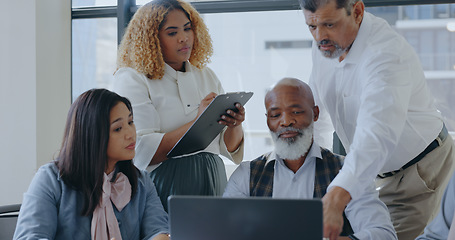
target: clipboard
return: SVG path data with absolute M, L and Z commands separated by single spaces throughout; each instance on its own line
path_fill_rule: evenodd
M 230 92 L 232 93 L 219 94 L 214 99 L 175 145 L 167 155 L 168 158 L 179 156 L 196 152 L 205 149 L 216 137 L 223 129 L 225 126 L 218 123 L 218 122 L 228 109 L 237 110 L 234 103 L 240 103 L 243 107 L 253 94 L 253 92 Z

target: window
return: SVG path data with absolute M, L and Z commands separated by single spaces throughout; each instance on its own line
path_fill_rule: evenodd
M 419 5 L 418 8 L 418 18 L 421 19 L 429 19 L 433 18 L 432 6 L 430 5 Z
M 85 7 L 102 6 L 113 6 L 117 5 L 117 0 L 72 0 L 72 6 L 73 8 L 78 7 Z
M 408 20 L 417 19 L 417 7 L 415 6 L 406 6 L 404 7 L 403 8 L 403 20 Z
M 434 9 L 435 15 L 434 19 L 435 18 L 443 18 L 441 19 L 449 18 L 450 16 L 450 5 L 448 4 L 441 4 L 439 5 L 435 5 Z
M 98 18 L 96 19 L 78 19 L 72 21 L 72 97 L 73 101 L 82 93 L 87 90 L 93 88 L 107 88 L 111 80 L 116 67 L 117 43 L 117 18 Z
M 185 0 L 188 2 L 197 2 L 212 1 L 227 1 L 225 0 Z M 139 5 L 143 5 L 151 1 L 149 0 L 136 0 L 136 4 Z
M 214 55 L 209 65 L 221 80 L 226 91 L 254 91 L 254 97 L 246 104 L 247 116 L 244 127 L 246 135 L 245 160 L 253 159 L 273 148 L 266 123 L 263 99 L 268 88 L 283 77 L 296 77 L 304 81 L 308 80 L 311 70 L 311 44 L 312 38 L 305 23 L 302 11 L 286 0 L 280 1 L 265 1 L 262 6 L 272 2 L 276 4 L 267 11 L 240 11 L 217 9 L 212 13 L 204 13 L 203 17 L 208 27 L 214 43 Z M 448 17 L 455 17 L 455 4 L 441 4 L 439 5 L 420 5 L 367 7 L 368 11 L 387 20 L 397 32 L 403 35 L 414 48 L 420 57 L 430 88 L 436 99 L 436 103 L 441 112 L 450 131 L 455 131 L 455 89 L 455 32 L 447 31 L 447 24 L 454 21 Z M 73 19 L 73 99 L 85 90 L 95 87 L 107 87 L 115 69 L 117 34 L 116 18 L 102 18 L 98 19 Z M 138 5 L 148 2 L 136 0 Z M 251 1 L 244 1 L 251 8 Z
M 244 124 L 246 136 L 245 159 L 253 159 L 267 151 L 272 150 L 272 144 L 266 122 L 264 102 L 265 92 L 277 81 L 284 77 L 295 77 L 307 82 L 311 69 L 311 42 L 312 38 L 305 23 L 303 12 L 296 10 L 288 11 L 229 13 L 204 14 L 204 18 L 212 37 L 215 53 L 209 65 L 221 80 L 226 91 L 234 91 L 245 90 L 254 92 L 252 99 L 246 104 L 247 115 Z M 284 43 L 293 43 L 297 42 L 310 43 L 299 47 L 286 47 L 266 48 L 267 43 Z

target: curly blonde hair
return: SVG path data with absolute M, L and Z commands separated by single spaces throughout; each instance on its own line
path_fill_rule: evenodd
M 154 0 L 144 5 L 138 9 L 129 23 L 126 29 L 118 50 L 117 61 L 117 69 L 124 67 L 130 67 L 145 75 L 151 79 L 161 79 L 164 75 L 165 64 L 162 53 L 159 37 L 159 31 L 166 19 L 167 15 L 171 10 L 178 9 L 183 11 L 188 17 L 191 22 L 194 35 L 194 40 L 193 47 L 189 61 L 191 64 L 200 69 L 204 67 L 210 62 L 210 58 L 213 53 L 212 42 L 208 29 L 198 12 L 188 3 L 181 0 Z

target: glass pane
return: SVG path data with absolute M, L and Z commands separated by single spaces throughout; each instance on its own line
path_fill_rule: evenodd
M 434 37 L 434 31 L 426 30 L 421 30 L 420 39 L 420 44 L 419 48 L 420 56 L 424 70 L 433 70 L 434 68 L 433 61 L 435 57 L 434 46 L 435 46 Z
M 204 14 L 203 16 L 212 37 L 214 46 L 214 55 L 209 65 L 221 80 L 226 91 L 253 91 L 255 94 L 246 106 L 247 116 L 244 126 L 246 136 L 245 141 L 245 160 L 251 160 L 272 149 L 272 143 L 266 121 L 263 100 L 268 88 L 283 77 L 294 77 L 307 81 L 311 71 L 311 48 L 312 38 L 305 23 L 302 10 L 288 11 L 250 12 L 234 13 Z M 367 10 L 387 20 L 415 49 L 423 64 L 430 88 L 437 100 L 437 105 L 446 119 L 446 123 L 450 131 L 455 130 L 455 75 L 455 32 L 447 32 L 444 19 L 424 20 L 428 24 L 422 25 L 421 19 L 433 15 L 434 7 L 431 5 L 427 7 L 415 6 L 369 8 Z M 96 19 L 91 20 L 73 20 L 73 97 L 77 97 L 81 92 L 94 87 L 107 87 L 115 70 L 116 44 L 116 19 Z M 452 9 L 455 4 L 449 4 Z
M 455 44 L 452 43 L 455 43 L 455 32 L 450 32 L 449 35 L 449 51 L 450 49 L 449 58 L 449 70 L 455 71 Z M 454 78 L 455 80 L 455 77 Z
M 108 85 L 111 80 L 116 67 L 117 43 L 117 22 L 116 18 L 102 18 L 98 19 L 84 19 L 72 21 L 72 97 L 73 101 L 83 92 L 92 88 L 108 88 Z
M 245 1 L 243 0 L 185 0 L 183 1 L 190 2 L 202 2 L 211 1 L 209 2 L 218 1 Z M 149 0 L 136 0 L 136 4 L 139 5 L 143 5 L 151 1 Z
M 117 0 L 72 0 L 72 7 L 85 7 L 102 6 L 117 6 Z
M 438 4 L 440 5 L 435 5 L 435 18 L 449 18 L 449 14 L 450 6 L 449 4 Z
M 399 9 L 399 7 L 395 6 L 391 7 L 373 7 L 367 8 L 367 11 L 386 20 L 390 25 L 394 25 L 398 19 L 399 15 L 398 13 Z
M 417 6 L 404 6 L 403 9 L 403 18 L 404 20 L 408 20 L 417 19 Z
M 272 142 L 269 136 L 269 132 L 266 122 L 264 102 L 265 93 L 274 83 L 284 77 L 295 77 L 307 82 L 311 69 L 311 48 L 312 38 L 305 23 L 302 11 L 275 11 L 273 12 L 260 12 L 238 13 L 208 14 L 203 15 L 212 37 L 214 48 L 214 55 L 209 66 L 217 75 L 222 82 L 225 91 L 253 91 L 254 95 L 246 105 L 247 116 L 243 126 L 246 132 L 245 143 L 245 154 L 244 159 L 251 160 L 272 149 Z
M 433 17 L 432 10 L 433 5 L 419 5 L 418 8 L 418 14 L 419 12 L 418 18 L 421 19 L 429 19 Z
M 449 33 L 448 31 L 440 31 L 435 34 L 435 48 L 436 48 L 434 53 L 435 55 L 435 63 L 434 61 L 435 70 L 450 70 L 451 66 L 450 65 L 450 54 L 451 56 L 450 48 Z

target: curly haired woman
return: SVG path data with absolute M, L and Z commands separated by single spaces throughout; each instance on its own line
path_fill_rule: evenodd
M 245 118 L 245 110 L 240 104 L 236 105 L 238 112 L 228 110 L 223 119 L 219 123 L 227 126 L 207 148 L 193 154 L 168 159 L 166 155 L 184 134 L 213 99 L 216 95 L 224 92 L 219 80 L 212 70 L 206 66 L 213 52 L 211 40 L 207 28 L 199 14 L 190 4 L 181 0 L 155 0 L 138 9 L 128 26 L 119 47 L 117 63 L 118 69 L 114 75 L 113 90 L 131 100 L 135 114 L 135 122 L 137 127 L 138 141 L 134 163 L 140 169 L 148 169 L 155 184 L 163 205 L 167 211 L 167 198 L 171 195 L 222 195 L 227 181 L 224 163 L 218 155 L 222 154 L 237 164 L 241 162 L 243 157 L 243 136 L 242 123 Z

